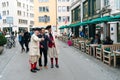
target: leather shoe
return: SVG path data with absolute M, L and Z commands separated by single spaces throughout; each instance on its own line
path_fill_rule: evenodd
M 31 72 L 35 73 L 37 72 L 33 69 L 31 69 Z
M 59 68 L 59 65 L 58 64 L 54 65 L 57 67 L 55 68 Z
M 51 64 L 51 68 L 54 68 L 54 66 L 55 65 Z
M 40 71 L 41 70 L 37 68 L 33 69 L 36 71 Z

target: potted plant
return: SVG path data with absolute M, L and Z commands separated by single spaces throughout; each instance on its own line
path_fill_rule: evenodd
M 7 43 L 7 40 L 4 35 L 0 35 L 0 54 L 3 52 L 4 48 L 3 46 Z

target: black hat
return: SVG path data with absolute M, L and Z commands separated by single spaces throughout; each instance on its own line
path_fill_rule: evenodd
M 52 28 L 51 27 L 51 25 L 49 25 L 45 28 L 48 29 Z
M 42 29 L 40 28 L 34 28 L 34 31 L 40 31 Z

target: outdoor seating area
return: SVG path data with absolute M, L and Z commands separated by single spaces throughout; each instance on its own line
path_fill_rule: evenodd
M 78 49 L 82 52 L 87 54 L 91 56 L 93 56 L 93 58 L 95 58 L 106 64 L 110 66 L 114 66 L 115 67 L 119 65 L 120 65 L 120 63 L 117 62 L 120 62 L 120 44 L 118 43 L 119 44 L 114 43 L 116 44 L 104 45 L 102 43 L 100 44 L 92 44 L 90 43 L 90 39 L 86 39 L 79 37 L 80 38 L 75 38 L 71 39 L 73 38 L 70 39 L 72 43 L 72 46 Z M 67 43 L 68 37 L 66 36 L 59 36 L 59 38 L 58 39 L 66 43 Z

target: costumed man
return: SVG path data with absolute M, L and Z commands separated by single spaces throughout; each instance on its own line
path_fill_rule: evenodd
M 31 67 L 31 72 L 35 72 L 34 73 L 37 71 L 38 71 L 40 70 L 36 67 L 37 65 L 37 61 L 39 60 L 40 56 L 39 46 L 39 42 L 44 40 L 44 38 L 38 38 L 40 28 L 39 30 L 39 28 L 35 28 L 34 30 L 34 34 L 31 36 L 30 47 L 29 56 L 31 57 L 29 59 Z
M 45 29 L 43 28 L 41 28 L 40 34 L 37 36 L 40 38 L 42 38 L 43 36 L 44 40 L 45 41 L 41 41 L 40 44 L 40 52 L 41 58 L 40 56 L 39 63 L 40 69 L 42 69 L 42 53 L 44 57 L 44 66 L 47 70 L 48 67 L 47 66 L 48 59 L 47 59 L 48 45 L 47 43 L 50 42 L 51 42 L 51 41 L 45 33 Z
M 55 38 L 52 33 L 51 25 L 47 26 L 46 28 L 48 31 L 48 37 L 50 38 L 51 42 L 48 42 L 48 53 L 50 57 L 51 64 L 51 68 L 54 68 L 54 58 L 56 62 L 55 66 L 57 67 L 55 68 L 59 68 L 58 61 L 58 56 L 57 45 L 56 47 L 55 43 L 56 45 Z

